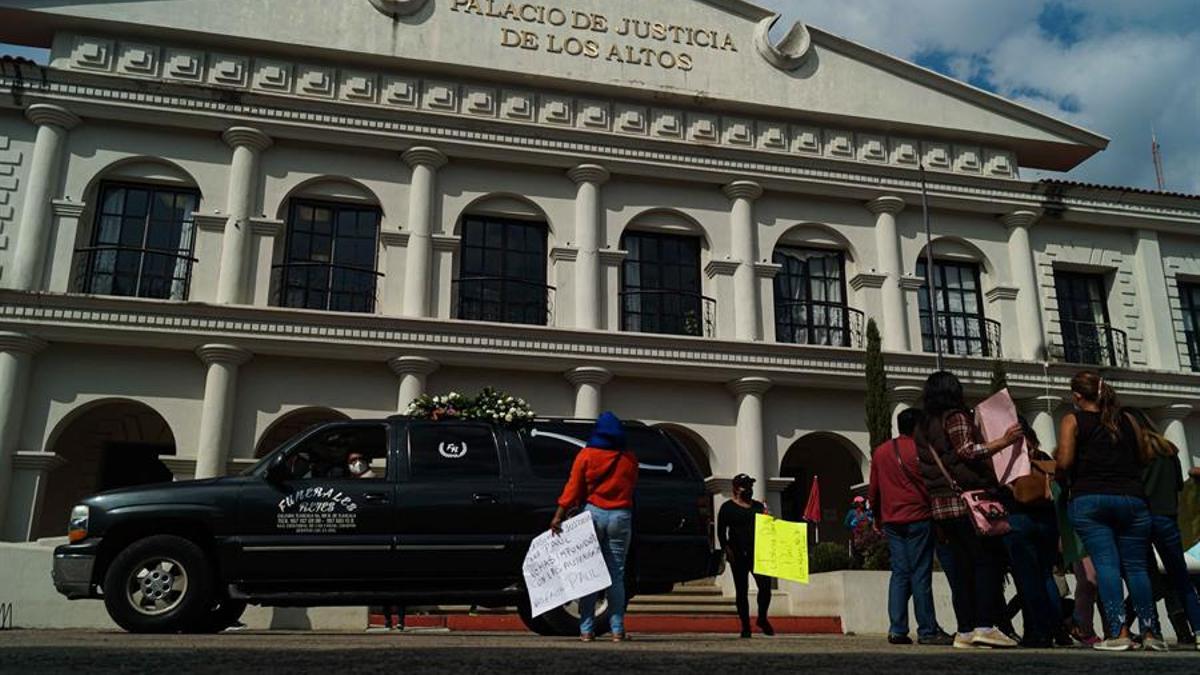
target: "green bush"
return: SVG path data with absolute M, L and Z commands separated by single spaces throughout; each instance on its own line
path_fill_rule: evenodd
M 826 542 L 817 545 L 811 552 L 810 573 L 816 573 L 848 570 L 851 566 L 851 560 L 845 545 L 830 542 Z
M 863 569 L 873 571 L 886 571 L 890 570 L 890 550 L 889 545 L 886 539 L 881 539 L 872 543 L 865 553 Z

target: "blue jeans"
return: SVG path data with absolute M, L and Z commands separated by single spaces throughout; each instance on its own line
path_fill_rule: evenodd
M 944 549 L 947 555 L 942 563 L 951 589 L 952 603 L 956 616 L 957 632 L 965 634 L 978 629 L 997 626 L 1001 609 L 997 600 L 1003 596 L 1002 566 L 1004 553 L 1001 544 L 996 537 L 979 537 L 967 516 L 937 522 L 938 527 L 946 541 Z
M 913 603 L 920 637 L 934 637 L 941 631 L 937 624 L 932 592 L 932 565 L 935 539 L 931 521 L 926 520 L 907 524 L 885 524 L 883 528 L 889 542 L 891 573 L 889 585 L 888 607 L 890 622 L 889 635 L 907 635 L 909 631 L 908 603 L 911 597 Z
M 1169 584 L 1178 595 L 1193 633 L 1200 632 L 1200 599 L 1188 573 L 1177 519 L 1173 516 L 1156 516 L 1151 516 L 1151 540 L 1163 563 Z
M 611 630 L 615 634 L 624 632 L 624 618 L 626 606 L 625 579 L 625 562 L 632 535 L 632 511 L 627 509 L 607 510 L 588 503 L 585 510 L 591 514 L 601 550 L 613 584 L 606 590 L 609 605 Z M 581 635 L 595 633 L 594 624 L 595 606 L 598 594 L 592 594 L 579 599 Z
M 1029 512 L 1013 511 L 1008 519 L 1013 530 L 1003 538 L 1010 558 L 1012 574 L 1021 598 L 1026 641 L 1051 641 L 1063 620 L 1060 597 L 1053 575 L 1054 564 L 1058 553 L 1058 533 L 1057 518 L 1054 510 Z
M 1113 638 L 1119 634 L 1124 614 L 1122 577 L 1128 585 L 1134 608 L 1139 620 L 1141 631 L 1161 635 L 1147 567 L 1147 562 L 1151 529 L 1151 516 L 1144 500 L 1134 497 L 1115 495 L 1084 495 L 1073 498 L 1069 505 L 1069 517 L 1091 558 L 1097 572 L 1097 582 L 1106 628 L 1106 637 Z

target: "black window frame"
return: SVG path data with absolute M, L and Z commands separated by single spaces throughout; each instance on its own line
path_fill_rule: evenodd
M 778 246 L 773 254 L 773 262 L 781 267 L 773 282 L 775 312 L 776 342 L 823 346 L 851 346 L 852 330 L 846 278 L 846 258 L 845 251 L 812 247 Z M 811 299 L 814 281 L 821 283 L 826 289 L 835 288 L 841 300 L 835 301 Z M 813 274 L 812 263 L 816 259 L 837 261 L 831 266 L 838 271 L 836 276 Z M 786 299 L 789 279 L 803 289 L 803 299 Z M 794 275 L 789 273 L 789 264 L 799 265 L 800 272 Z M 831 267 L 823 262 L 825 272 Z
M 1200 372 L 1200 281 L 1186 280 L 1179 280 L 1178 285 L 1185 341 L 1187 345 L 1191 371 Z
M 405 481 L 415 483 L 438 483 L 456 480 L 499 480 L 505 477 L 505 467 L 503 447 L 494 427 L 486 423 L 466 420 L 434 421 L 410 421 L 406 429 L 404 449 Z M 465 473 L 457 475 L 449 475 L 442 473 L 429 474 L 419 472 L 414 457 L 414 432 L 418 430 L 432 429 L 439 430 L 449 430 L 455 427 L 467 427 L 485 432 L 489 436 L 494 454 L 496 471 L 494 474 L 475 473 Z M 470 452 L 470 446 L 466 452 Z
M 1109 285 L 1106 273 L 1058 269 L 1053 272 L 1060 330 L 1063 342 L 1064 357 L 1067 362 L 1103 366 L 1123 366 L 1124 334 L 1112 327 L 1108 306 Z M 1085 304 L 1089 307 L 1086 317 L 1075 317 L 1075 308 Z M 1074 296 L 1081 285 L 1086 287 L 1086 299 L 1078 299 Z M 1096 290 L 1094 299 L 1091 290 Z
M 982 270 L 979 262 L 935 258 L 933 271 L 934 289 L 938 311 L 939 337 L 942 344 L 942 353 L 952 355 L 989 358 L 998 357 L 989 339 L 989 323 L 984 310 L 984 299 L 982 289 Z M 926 274 L 927 261 L 922 257 L 917 263 L 916 273 L 922 281 L 918 296 L 918 309 L 923 351 L 927 353 L 935 353 L 932 315 L 929 304 L 928 281 Z M 951 310 L 952 292 L 958 295 L 959 306 L 966 307 L 965 301 L 971 290 L 962 287 L 961 279 L 964 272 L 969 272 L 974 285 L 972 296 L 977 309 L 974 313 L 964 310 Z M 948 270 L 956 270 L 960 286 L 951 290 L 947 281 Z M 976 328 L 976 335 L 971 335 L 970 328 L 973 323 Z
M 386 422 L 371 420 L 346 420 L 316 426 L 305 432 L 300 436 L 284 443 L 276 450 L 266 455 L 252 470 L 260 472 L 265 476 L 276 456 L 281 455 L 286 458 L 285 463 L 291 465 L 290 458 L 303 451 L 312 443 L 332 432 L 340 432 L 344 433 L 348 430 L 365 429 L 376 431 L 382 434 L 382 454 L 374 459 L 384 459 L 384 468 L 376 464 L 371 467 L 376 476 L 369 478 L 359 478 L 348 474 L 337 476 L 288 476 L 287 481 L 325 481 L 348 480 L 373 482 L 395 482 L 396 470 L 393 466 L 391 448 L 391 429 Z
M 482 214 L 464 215 L 461 223 L 458 268 L 458 277 L 455 283 L 456 318 L 468 320 L 527 325 L 550 325 L 550 297 L 553 289 L 548 283 L 548 248 L 549 224 L 544 221 L 499 217 Z M 490 234 L 494 226 L 501 232 L 494 246 Z M 489 268 L 489 261 L 499 259 L 494 275 Z M 531 232 L 536 246 L 534 250 L 528 250 Z M 515 235 L 519 232 L 520 246 L 513 246 Z
M 195 261 L 196 225 L 193 213 L 199 210 L 202 196 L 197 188 L 190 186 L 130 181 L 105 180 L 98 186 L 96 206 L 88 247 L 80 249 L 82 268 L 77 278 L 76 286 L 82 293 L 100 295 L 186 301 L 189 295 L 192 270 Z M 146 192 L 145 213 L 140 218 L 141 235 L 136 245 L 122 244 L 127 221 L 140 217 L 127 216 L 131 191 Z M 171 194 L 173 205 L 181 196 L 193 199 L 192 208 L 183 210 L 183 220 L 164 220 L 152 218 L 158 194 Z M 187 240 L 186 246 L 169 249 L 150 246 L 155 223 L 179 227 L 179 241 Z M 117 278 L 129 275 L 118 272 L 122 259 L 137 258 L 132 292 L 118 292 L 114 290 Z M 173 259 L 175 271 L 182 265 L 182 276 L 177 271 L 169 275 L 147 275 L 147 266 L 153 261 Z M 121 213 L 110 213 L 105 210 L 110 191 L 123 190 Z M 104 221 L 108 218 L 119 218 L 115 241 L 100 241 L 104 231 Z M 166 280 L 165 293 L 150 293 L 145 286 L 146 278 Z M 107 290 L 97 290 L 101 276 L 112 276 Z M 108 260 L 112 261 L 112 272 L 97 271 L 98 265 L 106 265 Z M 177 283 L 181 289 L 177 296 L 174 291 Z
M 376 312 L 379 271 L 379 242 L 382 220 L 382 211 L 379 205 L 298 197 L 289 200 L 282 258 L 283 262 L 274 267 L 281 271 L 275 301 L 276 306 L 292 308 L 372 314 Z M 340 213 L 356 212 L 358 216 L 369 214 L 374 216 L 370 266 L 338 264 Z M 305 207 L 315 209 L 328 209 L 330 213 L 329 251 L 327 260 L 313 260 L 312 238 L 319 233 L 312 229 L 302 232 L 297 231 L 299 221 L 298 210 Z M 300 235 L 309 237 L 307 256 L 293 258 L 293 249 Z M 338 296 L 358 300 L 348 308 L 340 305 L 334 306 Z M 355 277 L 370 281 L 355 289 L 351 280 Z M 319 306 L 314 306 L 309 300 L 314 295 L 325 296 Z M 302 300 L 298 303 L 292 302 L 292 291 L 300 292 Z M 356 235 L 342 238 L 347 242 L 367 239 Z M 324 275 L 324 289 L 313 283 Z M 340 289 L 334 287 L 339 278 L 344 287 Z M 310 227 L 316 223 L 315 216 L 310 222 Z
M 635 230 L 625 232 L 621 239 L 621 248 L 629 253 L 621 265 L 620 286 L 620 323 L 622 331 L 671 335 L 704 336 L 710 332 L 709 299 L 702 295 L 701 260 L 702 238 L 694 234 Z M 657 258 L 653 261 L 643 258 L 645 245 L 631 246 L 630 239 L 654 243 Z M 681 249 L 687 247 L 686 256 L 677 254 L 675 260 L 663 262 L 663 252 L 669 248 L 683 253 Z M 664 281 L 673 277 L 678 281 L 673 288 Z M 634 286 L 630 279 L 637 276 L 638 283 Z M 653 274 L 646 274 L 647 270 L 653 270 Z M 636 268 L 636 275 L 630 273 Z

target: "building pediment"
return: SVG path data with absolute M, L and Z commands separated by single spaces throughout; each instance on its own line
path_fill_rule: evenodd
M 1021 166 L 1067 170 L 1106 146 L 1107 139 L 812 27 L 797 25 L 779 39 L 769 37 L 775 13 L 742 0 L 411 0 L 261 0 L 246 3 L 221 0 L 0 0 L 0 39 L 25 43 L 46 43 L 50 35 L 69 31 L 129 39 L 169 40 L 211 51 L 221 49 L 257 56 L 352 63 L 378 69 L 391 68 L 508 83 L 693 105 L 757 116 L 774 115 L 795 123 L 843 127 L 895 136 L 909 135 L 1002 149 L 1013 153 Z

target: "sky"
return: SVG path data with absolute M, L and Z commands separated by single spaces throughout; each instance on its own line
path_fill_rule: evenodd
M 1162 148 L 1167 190 L 1200 194 L 1200 0 L 756 0 L 759 4 L 780 11 L 788 22 L 799 20 L 883 52 L 939 72 L 1110 138 L 1110 147 L 1065 175 L 1025 170 L 1023 178 L 1062 177 L 1082 181 L 1155 189 L 1156 183 L 1150 148 L 1153 129 Z M 45 61 L 45 53 L 0 46 L 5 51 Z

